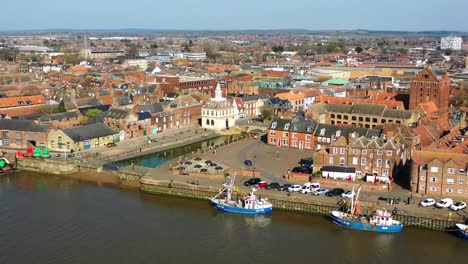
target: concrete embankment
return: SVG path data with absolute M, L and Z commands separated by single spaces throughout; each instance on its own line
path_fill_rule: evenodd
M 202 186 L 197 186 L 180 182 L 170 181 L 154 180 L 142 178 L 140 181 L 140 189 L 142 192 L 161 195 L 166 195 L 191 199 L 208 200 L 217 194 L 219 190 Z M 266 194 L 276 210 L 280 210 L 298 213 L 314 214 L 328 216 L 332 210 L 337 210 L 339 205 L 331 203 L 327 204 L 316 201 L 305 201 L 301 200 L 296 197 L 283 197 L 270 193 L 258 192 L 261 196 Z M 456 216 L 451 219 L 445 219 L 433 217 L 420 216 L 412 214 L 405 213 L 398 210 L 394 212 L 394 218 L 402 222 L 407 227 L 414 227 L 442 231 L 452 230 L 457 222 L 462 221 Z M 234 198 L 241 193 L 234 193 Z

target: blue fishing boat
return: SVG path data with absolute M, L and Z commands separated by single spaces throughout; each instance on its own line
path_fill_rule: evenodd
M 232 193 L 235 177 L 235 175 L 231 180 L 229 184 L 224 183 L 224 188 L 214 197 L 210 200 L 210 204 L 218 210 L 232 213 L 245 214 L 249 214 L 253 215 L 270 213 L 272 210 L 272 205 L 267 198 L 263 198 L 259 199 L 255 194 L 257 188 L 252 188 L 248 195 L 236 201 L 232 199 Z
M 385 233 L 389 233 L 400 232 L 403 228 L 403 224 L 399 221 L 393 219 L 391 213 L 386 210 L 375 210 L 372 214 L 368 215 L 360 214 L 359 209 L 357 202 L 359 195 L 361 187 L 360 187 L 355 197 L 350 198 L 351 204 L 350 208 L 347 212 L 337 211 L 331 211 L 331 218 L 334 223 L 343 227 L 355 229 L 359 230 L 379 232 Z
M 461 239 L 466 240 L 468 240 L 468 225 L 466 224 L 456 223 L 456 225 L 459 229 L 458 231 L 458 235 Z

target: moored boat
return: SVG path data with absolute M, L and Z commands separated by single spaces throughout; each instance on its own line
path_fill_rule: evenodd
M 345 227 L 359 230 L 379 232 L 388 233 L 400 232 L 403 228 L 403 224 L 399 221 L 393 219 L 391 213 L 386 210 L 375 210 L 371 215 L 360 214 L 357 204 L 357 199 L 358 199 L 361 188 L 359 188 L 355 198 L 350 198 L 351 204 L 350 208 L 347 212 L 337 211 L 331 211 L 331 218 L 334 223 L 343 227 Z
M 255 194 L 257 188 L 252 188 L 248 195 L 236 201 L 232 199 L 232 193 L 235 177 L 234 175 L 229 184 L 224 184 L 224 188 L 214 197 L 210 201 L 211 205 L 217 209 L 223 211 L 232 213 L 247 214 L 266 214 L 272 212 L 272 205 L 267 198 L 258 198 Z
M 468 240 L 468 225 L 466 224 L 456 223 L 456 225 L 459 229 L 458 230 L 458 235 L 461 239 Z

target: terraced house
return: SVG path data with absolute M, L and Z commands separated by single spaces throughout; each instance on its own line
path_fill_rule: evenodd
M 314 165 L 317 169 L 323 166 L 351 167 L 355 169 L 356 178 L 360 179 L 366 176 L 372 176 L 372 181 L 376 178 L 381 182 L 388 182 L 396 175 L 409 159 L 409 150 L 408 145 L 400 134 L 387 140 L 382 139 L 377 137 L 369 138 L 352 133 L 350 137 L 341 136 L 331 143 L 329 149 L 324 149 L 314 154 Z
M 313 120 L 307 120 L 299 118 L 294 120 L 286 119 L 274 119 L 269 127 L 267 136 L 268 144 L 280 147 L 285 147 L 310 150 L 323 149 L 328 148 L 331 143 L 341 136 L 348 137 L 352 135 L 361 135 L 365 137 L 372 138 L 380 136 L 380 130 L 369 129 L 337 126 L 338 125 L 320 124 Z
M 429 150 L 421 150 L 419 151 L 413 151 L 412 155 L 411 178 L 411 188 L 413 192 L 415 192 L 427 195 L 435 195 L 440 196 L 444 195 L 468 198 L 468 155 L 466 152 L 462 153 L 445 151 Z

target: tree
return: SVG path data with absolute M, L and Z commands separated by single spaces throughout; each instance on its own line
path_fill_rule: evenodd
M 192 40 L 189 40 L 189 46 L 192 47 L 194 46 L 192 45 L 194 45 Z
M 358 47 L 355 48 L 355 50 L 358 54 L 362 52 L 363 50 L 363 48 L 358 46 Z
M 57 112 L 60 113 L 66 112 L 65 104 L 63 100 L 61 100 L 58 105 L 57 108 Z
M 263 105 L 260 109 L 261 116 L 265 119 L 269 120 L 273 117 L 274 113 L 274 110 L 270 107 L 266 105 Z
M 407 55 L 408 54 L 408 50 L 404 48 L 400 48 L 399 50 L 398 48 L 398 52 L 402 55 Z
M 449 48 L 447 49 L 446 50 L 445 48 L 444 53 L 446 56 L 450 56 L 453 52 L 453 50 Z
M 133 45 L 127 50 L 126 56 L 127 55 L 129 57 L 136 57 L 138 53 L 137 47 Z
M 282 46 L 273 46 L 272 48 L 273 52 L 277 53 L 278 52 L 282 52 L 284 51 L 284 47 Z
M 91 109 L 89 110 L 85 113 L 85 114 L 83 122 L 86 123 L 92 118 L 96 116 L 97 114 L 102 113 L 102 111 L 98 109 Z

